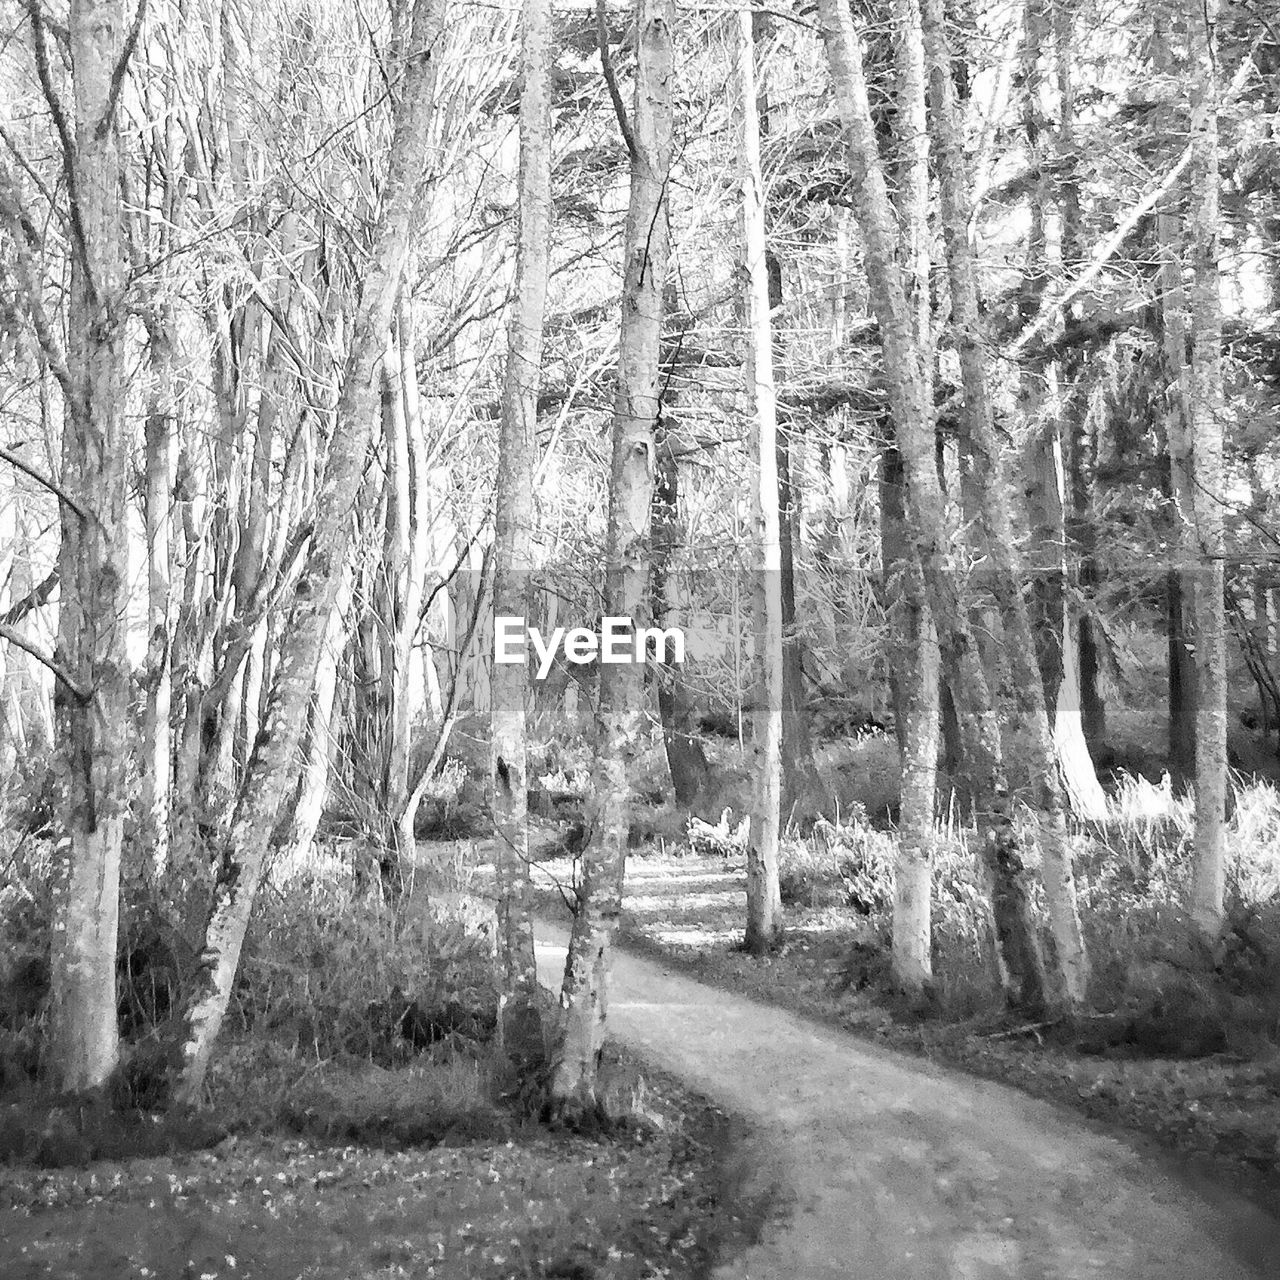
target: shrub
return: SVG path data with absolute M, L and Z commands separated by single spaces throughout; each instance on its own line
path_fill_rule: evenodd
M 233 1006 L 244 1028 L 282 1033 L 297 1051 L 321 1060 L 345 1053 L 385 1064 L 407 1059 L 426 1042 L 463 1031 L 478 1040 L 491 1028 L 496 1002 L 492 968 L 492 937 L 470 921 L 436 911 L 424 912 L 411 900 L 398 910 L 373 896 L 358 896 L 341 886 L 314 882 L 293 885 L 288 897 L 275 896 L 260 905 L 242 960 Z
M 808 840 L 788 831 L 781 847 L 780 884 L 783 903 L 812 907 L 829 906 L 851 907 L 864 917 L 886 916 L 892 901 L 893 840 L 885 833 L 873 829 L 866 820 L 865 812 L 858 808 L 840 824 L 819 818 Z

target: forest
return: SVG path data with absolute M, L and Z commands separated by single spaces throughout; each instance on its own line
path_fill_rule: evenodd
M 255 1140 L 353 1157 L 472 1145 L 570 1182 L 604 1152 L 638 1216 L 665 1177 L 673 1255 L 583 1191 L 582 1223 L 632 1243 L 577 1257 L 546 1223 L 473 1271 L 448 1227 L 434 1272 L 388 1256 L 332 1275 L 692 1275 L 717 1249 L 694 1224 L 727 1211 L 705 1087 L 637 1057 L 610 1001 L 616 955 L 651 955 L 707 984 L 1008 1082 L 1233 1168 L 1264 1199 L 1280 1190 L 1280 17 L 1271 0 L 393 0 L 0 0 L 0 1082 L 0 1205 L 30 1212 L 34 1170 L 153 1158 Z

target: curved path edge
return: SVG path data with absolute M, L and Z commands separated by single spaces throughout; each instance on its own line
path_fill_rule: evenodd
M 741 1158 L 756 1164 L 749 1177 L 758 1187 L 775 1186 L 787 1211 L 764 1224 L 759 1243 L 715 1269 L 715 1280 L 1239 1280 L 1280 1276 L 1280 1220 L 1232 1193 L 1198 1194 L 1120 1138 L 1096 1131 L 1068 1113 L 1008 1087 L 942 1069 L 770 1006 L 703 985 L 656 962 L 617 951 L 613 959 L 608 1016 L 611 1034 L 718 1105 L 751 1121 L 755 1135 Z M 539 971 L 544 986 L 559 989 L 568 930 L 537 921 Z

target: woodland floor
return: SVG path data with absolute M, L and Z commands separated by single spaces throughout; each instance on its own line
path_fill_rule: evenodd
M 389 1280 L 393 1277 L 494 1280 L 683 1277 L 705 1274 L 708 1256 L 723 1249 L 736 1228 L 717 1219 L 719 1164 L 715 1147 L 726 1145 L 727 1122 L 707 1114 L 691 1122 L 686 1113 L 681 1133 L 622 1143 L 538 1133 L 497 1145 L 470 1144 L 393 1152 L 260 1137 L 248 1138 L 209 1152 L 93 1165 L 79 1170 L 0 1169 L 0 1274 L 7 1280 L 123 1280 L 127 1277 L 160 1280 L 302 1280 Z
M 319 1113 L 305 1112 L 312 1137 L 300 1138 L 286 1123 L 267 1123 L 232 1095 L 190 1123 L 176 1117 L 126 1116 L 107 1134 L 47 1103 L 0 1101 L 0 1209 L 0 1278 L 8 1280 L 355 1280 L 692 1280 L 751 1240 L 754 1201 L 737 1185 L 741 1122 L 615 1047 L 608 1066 L 615 1079 L 645 1078 L 645 1124 L 595 1138 L 553 1131 L 491 1106 L 434 1126 L 413 1104 L 416 1071 L 430 1073 L 431 1066 L 384 1069 L 369 1063 L 312 1063 L 309 1085 L 324 1076 Z M 27 1161 L 15 1139 L 23 1129 L 38 1136 L 44 1127 L 43 1160 Z M 119 1158 L 90 1160 L 84 1157 L 89 1142 Z M 67 1137 L 60 1145 L 47 1140 L 56 1129 Z
M 986 1280 L 1082 1280 L 1094 1276 L 1138 1280 L 1232 1280 L 1277 1274 L 1280 1263 L 1280 1222 L 1250 1201 L 1059 1108 L 1000 1085 L 950 1071 L 777 1008 L 694 981 L 663 961 L 621 951 L 615 955 L 609 1014 L 614 1035 L 701 1092 L 752 1121 L 752 1136 L 737 1155 L 750 1177 L 744 1183 L 775 1205 L 756 1243 L 713 1272 L 721 1280 Z M 558 984 L 567 933 L 563 923 L 540 925 L 540 958 L 548 986 Z

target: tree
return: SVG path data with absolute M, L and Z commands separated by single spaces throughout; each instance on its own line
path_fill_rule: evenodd
M 508 324 L 508 346 L 502 395 L 495 516 L 493 609 L 495 616 L 530 617 L 537 412 L 551 227 L 551 6 L 548 0 L 531 0 L 523 8 L 520 118 L 519 219 L 514 296 Z M 529 673 L 525 664 L 495 664 L 492 677 L 490 779 L 499 903 L 498 947 L 504 998 L 518 1007 L 532 1008 L 537 984 L 531 913 L 528 857 L 526 712 Z
M 736 56 L 739 117 L 742 252 L 746 291 L 747 347 L 745 371 L 748 412 L 753 423 L 753 521 L 757 556 L 753 603 L 753 632 L 757 676 L 753 730 L 753 801 L 747 857 L 747 913 L 745 947 L 752 954 L 764 954 L 780 942 L 783 930 L 779 878 L 782 815 L 783 641 L 781 541 L 779 503 L 777 406 L 773 367 L 773 345 L 766 245 L 752 14 L 745 9 L 738 15 Z
M 1195 798 L 1196 802 L 1195 852 L 1191 905 L 1192 920 L 1212 946 L 1220 942 L 1224 921 L 1227 778 L 1227 702 L 1223 492 L 1224 402 L 1222 368 L 1222 321 L 1218 267 L 1220 227 L 1217 51 L 1215 33 L 1218 9 L 1217 0 L 1183 5 L 1190 42 L 1191 104 L 1190 240 L 1192 275 L 1190 306 L 1190 363 L 1185 412 L 1186 438 L 1177 445 L 1192 492 L 1181 497 L 1185 552 L 1195 563 L 1192 597 L 1196 678 Z
M 942 0 L 924 0 L 922 25 L 930 79 L 931 119 L 937 144 L 943 230 L 947 248 L 954 338 L 958 351 L 962 383 L 962 417 L 971 450 L 980 464 L 974 477 L 985 544 L 992 568 L 989 577 L 1003 627 L 1004 652 L 1016 692 L 1017 726 L 1024 731 L 1019 746 L 1028 753 L 1034 800 L 1038 812 L 1042 873 L 1061 982 L 1059 997 L 1073 1010 L 1084 1002 L 1090 971 L 1079 916 L 1066 817 L 1066 804 L 1023 587 L 1023 572 L 1013 532 L 1012 512 L 1015 508 L 995 427 L 979 307 L 976 272 L 968 230 L 971 206 Z
M 66 363 L 59 373 L 65 400 L 61 486 L 60 606 L 56 660 L 60 673 L 55 694 L 61 822 L 58 850 L 58 905 L 51 962 L 52 1018 L 48 1063 L 63 1090 L 83 1090 L 103 1085 L 117 1063 L 118 1045 L 115 972 L 122 845 L 129 802 L 129 671 L 125 633 L 128 592 L 127 488 L 131 445 L 126 428 L 123 370 L 126 282 L 119 197 L 120 155 L 116 121 L 120 84 L 136 33 L 127 31 L 122 0 L 74 0 L 68 21 L 73 103 L 69 125 L 50 77 L 45 29 L 37 0 L 29 5 L 41 82 L 61 137 L 72 243 Z
M 896 448 L 887 447 L 881 458 L 881 547 L 890 599 L 891 663 L 900 756 L 900 844 L 894 872 L 892 959 L 894 979 L 903 990 L 919 994 L 931 981 L 932 850 L 935 838 L 936 786 L 940 723 L 940 673 L 937 640 L 914 551 L 905 537 L 906 507 L 902 459 Z M 905 279 L 926 404 L 933 401 L 933 325 L 930 287 L 929 164 L 925 73 L 919 0 L 897 0 L 894 11 L 898 154 L 897 210 L 903 228 Z
M 667 210 L 672 149 L 674 53 L 672 0 L 635 0 L 636 62 L 633 113 L 628 123 L 616 85 L 610 88 L 630 158 L 630 195 L 624 241 L 624 273 L 617 387 L 613 411 L 606 559 L 605 610 L 608 616 L 639 620 L 648 585 L 649 535 L 655 467 L 655 427 L 660 411 L 659 376 L 665 283 L 669 253 Z M 596 1072 L 605 1029 L 609 950 L 621 908 L 630 794 L 630 769 L 636 753 L 644 688 L 643 666 L 635 663 L 602 665 L 596 748 L 588 822 L 589 834 L 561 995 L 565 1021 L 551 1088 L 555 1106 L 564 1111 L 594 1107 Z M 600 42 L 608 80 L 613 76 L 603 35 Z
M 1010 792 L 997 717 L 981 658 L 959 591 L 954 532 L 949 525 L 936 467 L 932 408 L 925 396 L 926 381 L 897 253 L 898 230 L 874 128 L 859 40 L 848 7 L 838 0 L 819 0 L 819 16 L 847 150 L 856 216 L 861 230 L 871 306 L 878 320 L 887 393 L 907 485 L 905 527 L 922 573 L 925 597 L 938 632 L 943 666 L 956 708 L 966 771 L 973 785 L 982 851 L 992 886 L 995 932 L 1008 999 L 1012 1004 L 1032 1010 L 1042 1009 L 1047 999 L 1044 960 L 1031 908 L 1032 882 Z
M 293 589 L 289 621 L 266 712 L 226 834 L 201 956 L 202 976 L 187 1010 L 178 1098 L 191 1103 L 197 1099 L 225 1011 L 277 815 L 298 774 L 298 753 L 313 687 L 345 565 L 352 515 L 359 492 L 373 424 L 378 421 L 380 381 L 377 372 L 395 311 L 412 232 L 421 217 L 424 168 L 445 5 L 441 0 L 415 0 L 406 47 L 379 220 L 351 329 L 341 394 L 334 415 L 334 431 L 304 565 Z

